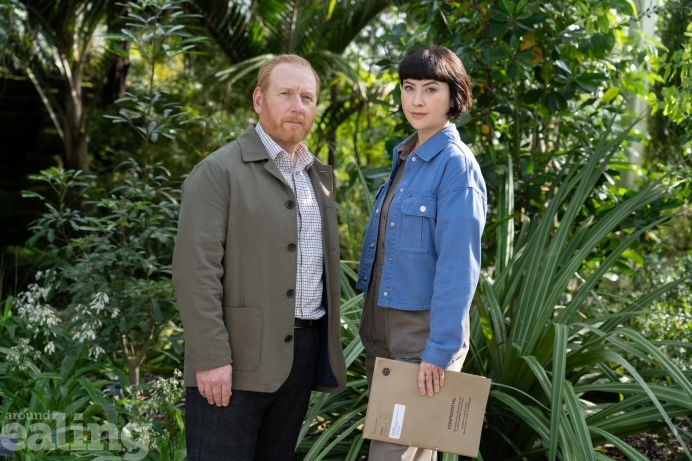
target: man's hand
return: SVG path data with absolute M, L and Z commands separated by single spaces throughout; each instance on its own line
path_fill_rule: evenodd
M 432 398 L 433 393 L 439 393 L 440 389 L 444 384 L 444 369 L 435 366 L 427 362 L 422 361 L 419 368 L 419 372 L 417 377 L 418 385 L 421 395 L 427 395 Z
M 228 406 L 232 392 L 231 390 L 232 376 L 232 368 L 231 363 L 220 367 L 206 370 L 197 371 L 196 374 L 198 388 L 201 395 L 208 400 L 209 404 L 220 406 Z

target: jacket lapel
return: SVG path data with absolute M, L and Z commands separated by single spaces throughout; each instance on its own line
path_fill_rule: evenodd
M 270 157 L 265 147 L 255 129 L 254 125 L 249 125 L 245 132 L 237 139 L 241 149 L 241 154 L 244 161 L 247 162 L 264 161 L 264 167 L 271 175 L 275 177 L 288 187 L 288 184 L 273 160 Z

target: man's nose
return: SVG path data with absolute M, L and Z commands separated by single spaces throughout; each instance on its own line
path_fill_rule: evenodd
M 304 109 L 304 104 L 301 95 L 297 94 L 298 95 L 294 95 L 291 99 L 291 106 L 290 108 L 292 112 L 302 112 Z

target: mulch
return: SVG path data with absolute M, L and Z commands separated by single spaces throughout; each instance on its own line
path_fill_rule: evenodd
M 632 447 L 651 461 L 675 461 L 687 459 L 683 449 L 670 431 L 668 434 L 668 443 L 655 433 L 644 433 L 631 436 L 622 440 Z M 611 444 L 604 444 L 595 448 L 607 456 L 615 460 L 629 461 L 630 460 Z M 685 419 L 676 419 L 676 425 L 685 431 L 690 432 L 690 428 Z M 692 453 L 692 441 L 681 436 Z

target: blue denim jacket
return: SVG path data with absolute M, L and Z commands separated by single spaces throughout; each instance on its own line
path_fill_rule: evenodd
M 481 238 L 487 210 L 486 187 L 479 166 L 470 150 L 460 139 L 456 127 L 450 124 L 408 156 L 405 170 L 389 208 L 385 239 L 385 258 L 377 304 L 382 307 L 406 310 L 430 310 L 430 335 L 421 359 L 442 368 L 449 366 L 456 352 L 462 348 L 464 323 L 478 282 L 481 254 Z M 394 149 L 393 168 L 389 178 L 377 193 L 373 212 L 365 236 L 361 256 L 357 289 L 367 291 L 372 272 L 378 235 L 379 213 L 385 196 L 398 167 L 398 151 L 405 141 Z

